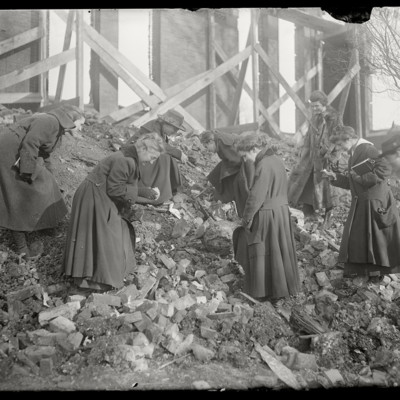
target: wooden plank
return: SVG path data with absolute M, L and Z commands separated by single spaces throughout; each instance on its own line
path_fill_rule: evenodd
M 349 82 L 345 87 L 342 92 L 340 99 L 338 108 L 338 112 L 342 115 L 343 115 L 347 102 L 351 86 L 351 82 Z M 355 62 L 355 53 L 353 49 L 349 62 L 349 67 L 353 66 Z
M 39 17 L 39 22 L 40 26 L 44 33 L 40 41 L 40 59 L 45 61 L 48 57 L 48 44 L 49 46 L 48 39 L 48 16 L 49 10 L 41 10 Z M 42 96 L 42 105 L 46 105 L 48 102 L 48 83 L 49 75 L 47 70 L 41 74 L 40 79 L 40 92 Z
M 351 68 L 345 75 L 337 84 L 328 95 L 328 104 L 332 103 L 336 98 L 342 91 L 346 86 L 354 77 L 359 71 L 360 70 L 360 66 L 358 64 L 354 64 Z
M 259 79 L 258 75 L 259 71 L 258 66 L 258 59 L 257 52 L 255 49 L 255 45 L 257 42 L 257 29 L 256 10 L 251 8 L 251 34 L 252 56 L 252 70 L 253 92 L 253 121 L 258 123 L 259 113 L 258 101 L 259 97 L 258 95 L 259 87 Z M 258 134 L 258 128 L 257 131 Z
M 318 72 L 318 68 L 319 67 L 315 66 L 308 70 L 305 75 L 301 78 L 292 86 L 291 87 L 294 92 L 296 92 L 302 88 L 306 82 L 313 78 L 317 73 Z M 287 92 L 282 95 L 282 96 L 269 106 L 267 110 L 272 114 L 276 112 L 284 102 L 290 98 L 289 94 Z
M 268 121 L 273 132 L 272 132 L 276 137 L 280 137 L 280 131 L 279 127 L 273 118 L 271 113 L 265 108 L 260 99 L 258 99 L 258 106 L 263 116 L 260 121 L 260 124 L 266 121 Z M 216 51 L 219 57 L 225 62 L 228 58 L 223 49 L 216 43 L 215 45 Z M 237 80 L 238 82 L 238 70 L 236 66 L 235 68 L 230 71 L 229 72 L 231 76 L 235 81 L 236 85 L 238 85 Z M 245 81 L 243 87 L 247 94 L 253 99 L 253 91 Z
M 145 108 L 144 106 L 141 101 L 140 101 L 133 104 L 111 113 L 103 116 L 99 116 L 99 118 L 104 118 L 108 117 L 111 118 L 117 122 L 119 122 L 129 117 L 140 110 L 144 110 Z M 171 96 L 179 92 L 191 84 L 204 76 L 208 72 L 206 71 L 195 76 L 190 78 L 185 81 L 170 87 L 164 91 L 167 96 Z M 153 98 L 157 103 L 161 102 L 159 98 L 154 95 L 149 96 Z M 143 105 L 140 108 L 139 103 Z
M 43 27 L 39 26 L 7 39 L 0 41 L 0 56 L 8 52 L 16 49 L 26 44 L 42 38 L 44 34 Z
M 114 66 L 118 66 L 120 71 L 124 69 L 153 93 L 161 100 L 167 99 L 167 97 L 161 88 L 144 74 L 129 60 L 94 29 L 85 23 L 83 23 L 83 28 L 84 40 L 92 47 L 89 43 L 89 41 L 98 48 L 97 54 L 100 48 L 103 55 L 107 54 L 112 58 Z M 186 122 L 195 129 L 203 131 L 204 127 L 182 107 L 180 106 L 175 108 L 184 116 Z M 135 93 L 144 101 L 152 107 L 148 102 L 152 102 L 149 95 L 132 79 L 129 79 L 131 83 L 136 86 Z M 53 10 L 65 23 L 67 19 L 67 16 L 65 12 L 61 10 Z M 111 68 L 110 63 L 106 64 Z M 124 74 L 125 78 L 127 76 L 125 72 Z M 143 95 L 147 100 L 147 101 L 142 97 Z M 120 74 L 115 71 L 118 75 Z
M 217 105 L 224 114 L 228 117 L 229 117 L 230 113 L 230 107 L 228 107 L 228 106 L 221 97 L 221 96 L 217 94 L 216 97 L 216 101 Z
M 317 53 L 317 59 L 318 77 L 317 86 L 318 90 L 323 91 L 324 91 L 323 86 L 323 45 L 322 41 L 319 41 Z
M 232 113 L 228 123 L 234 125 L 239 115 L 240 101 L 242 92 L 245 81 L 245 78 L 247 70 L 249 59 L 243 60 L 240 70 L 238 80 L 235 92 L 232 103 Z M 250 23 L 248 35 L 246 43 L 246 47 L 251 44 L 252 28 Z M 259 12 L 256 17 L 259 18 Z
M 35 92 L 2 92 L 4 93 L 0 93 L 0 104 L 24 103 L 40 103 L 42 99 L 41 93 Z
M 363 137 L 362 111 L 361 108 L 361 90 L 360 75 L 359 54 L 358 49 L 354 49 L 355 59 L 355 63 L 358 67 L 358 71 L 355 76 L 354 78 L 355 88 L 355 93 L 356 115 L 356 132 L 360 135 L 358 136 Z
M 222 127 L 218 127 L 217 130 L 222 132 L 233 133 L 241 133 L 243 132 L 256 130 L 259 128 L 259 124 L 256 122 L 252 122 L 254 123 L 249 123 L 245 124 L 237 125 Z
M 68 16 L 65 34 L 63 48 L 63 52 L 69 49 L 71 42 L 73 24 L 74 20 L 75 12 L 74 10 L 70 10 Z M 55 101 L 58 102 L 61 100 L 66 70 L 66 65 L 61 65 L 59 71 L 57 85 L 55 97 Z
M 307 119 L 309 119 L 308 113 L 307 109 L 302 101 L 297 94 L 293 90 L 271 61 L 269 57 L 261 46 L 257 42 L 254 47 L 255 47 L 259 55 L 269 68 L 270 70 L 278 80 L 279 82 L 284 88 L 288 93 L 295 103 L 296 107 L 297 106 Z
M 290 22 L 308 27 L 316 30 L 321 31 L 330 36 L 337 35 L 347 32 L 348 29 L 346 25 L 324 19 L 324 18 L 312 15 L 305 12 L 301 10 L 294 8 L 267 8 L 266 11 L 267 13 L 276 17 Z
M 163 103 L 135 121 L 133 125 L 140 126 L 152 119 L 159 113 L 163 113 L 181 103 L 204 88 L 238 64 L 250 56 L 251 52 L 251 48 L 250 46 L 245 49 L 231 58 L 226 62 L 218 66 L 215 70 L 209 71 L 205 77 L 191 85 L 176 95 L 169 98 Z
M 83 47 L 83 10 L 77 10 L 76 13 L 76 96 L 79 100 L 79 104 L 78 107 L 82 109 L 84 108 L 83 75 L 84 58 Z
M 39 108 L 38 112 L 46 112 L 52 110 L 61 106 L 62 105 L 66 105 L 66 104 L 78 106 L 79 108 L 79 98 L 77 97 L 75 97 L 70 99 L 59 101 L 61 102 L 53 102 L 45 106 Z
M 45 60 L 40 61 L 31 64 L 21 69 L 19 69 L 5 75 L 0 76 L 0 90 L 9 87 L 25 80 L 29 79 L 42 73 L 58 66 L 69 62 L 75 59 L 75 48 L 74 48 L 50 57 Z
M 215 69 L 216 65 L 214 44 L 215 40 L 215 23 L 214 10 L 209 9 L 207 13 L 208 23 L 208 41 L 207 45 L 208 49 L 208 69 L 210 70 Z M 217 123 L 216 94 L 216 88 L 214 83 L 209 84 L 209 126 L 212 130 L 216 127 Z

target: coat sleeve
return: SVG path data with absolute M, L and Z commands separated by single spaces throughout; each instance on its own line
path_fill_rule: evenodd
M 375 165 L 373 171 L 365 174 L 361 176 L 357 177 L 357 182 L 363 186 L 367 188 L 371 187 L 382 181 L 389 178 L 391 174 L 391 168 L 389 163 L 383 158 L 378 158 L 379 153 L 374 147 L 370 146 L 366 151 L 366 158 L 370 158 L 375 159 Z
M 20 153 L 20 173 L 25 173 L 32 174 L 35 172 L 37 160 L 39 156 L 39 152 L 43 153 L 43 147 L 51 149 L 57 139 L 57 134 L 59 130 L 59 124 L 55 118 L 43 119 L 45 118 L 35 118 L 32 122 L 21 144 Z
M 166 148 L 166 153 L 170 155 L 170 156 L 180 160 L 182 156 L 182 151 L 179 149 L 172 146 L 167 143 L 165 146 Z
M 254 216 L 261 207 L 264 202 L 266 198 L 267 192 L 267 185 L 269 180 L 269 176 L 268 170 L 265 166 L 261 164 L 259 169 L 257 168 L 254 179 L 254 182 L 246 202 L 243 214 L 243 220 L 249 223 L 253 220 Z
M 350 190 L 350 184 L 348 176 L 341 174 L 337 173 L 336 175 L 336 179 L 331 181 L 330 182 L 331 185 L 345 189 Z
M 136 164 L 134 160 L 130 158 L 125 157 L 115 160 L 112 166 L 106 182 L 106 193 L 118 207 L 136 203 L 137 198 L 137 184 L 133 184 L 138 180 L 135 178 L 136 172 Z

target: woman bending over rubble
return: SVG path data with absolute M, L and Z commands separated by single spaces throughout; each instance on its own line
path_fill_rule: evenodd
M 372 143 L 358 136 L 352 127 L 345 126 L 337 134 L 331 137 L 331 141 L 349 153 L 348 170 L 344 173 L 324 172 L 324 176 L 329 179 L 330 184 L 351 191 L 352 199 L 350 210 L 344 228 L 340 248 L 338 261 L 344 263 L 344 272 L 345 276 L 363 275 L 368 276 L 400 272 L 400 220 L 394 197 L 388 184 L 388 179 L 391 174 L 391 168 L 387 160 L 383 157 L 379 157 L 379 152 Z M 364 167 L 356 165 L 368 159 L 373 161 L 365 163 Z
M 70 276 L 74 278 L 76 286 L 85 289 L 104 291 L 123 286 L 123 279 L 135 267 L 135 232 L 129 214 L 134 208 L 138 195 L 139 162 L 155 162 L 165 151 L 164 142 L 157 133 L 152 132 L 143 135 L 133 144 L 125 146 L 118 151 L 100 161 L 78 188 L 74 195 L 63 263 L 66 276 Z
M 66 131 L 72 135 L 74 131 L 79 131 L 85 120 L 83 113 L 78 107 L 67 105 L 45 113 L 36 113 L 5 128 L 0 134 L 0 227 L 11 230 L 16 246 L 16 251 L 27 258 L 31 256 L 26 239 L 26 233 L 44 229 L 54 228 L 67 213 L 67 209 L 51 169 L 50 155 L 61 143 L 62 137 Z
M 295 244 L 287 196 L 287 175 L 283 161 L 266 147 L 262 136 L 254 134 L 245 136 L 236 143 L 237 152 L 245 159 L 254 162 L 255 166 L 254 182 L 252 186 L 243 211 L 242 226 L 235 230 L 233 237 L 234 244 L 235 258 L 243 267 L 245 272 L 244 285 L 244 292 L 256 298 L 274 300 L 291 295 L 296 295 L 300 289 L 300 284 Z

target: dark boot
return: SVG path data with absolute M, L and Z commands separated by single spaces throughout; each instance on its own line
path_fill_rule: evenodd
M 303 204 L 302 210 L 304 215 L 304 221 L 307 222 L 312 222 L 318 220 L 318 218 L 316 214 L 312 205 L 308 204 Z
M 30 256 L 29 251 L 29 249 L 26 242 L 26 237 L 24 232 L 18 231 L 12 231 L 12 235 L 15 243 L 16 245 L 16 252 L 19 254 L 25 254 L 25 258 Z

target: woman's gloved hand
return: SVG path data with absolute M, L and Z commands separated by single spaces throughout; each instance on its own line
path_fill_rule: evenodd
M 28 173 L 22 173 L 18 176 L 20 176 L 20 179 L 30 184 L 32 184 L 32 174 Z
M 156 200 L 159 196 L 159 192 L 151 188 L 145 187 L 139 187 L 138 190 L 138 196 L 152 200 Z

